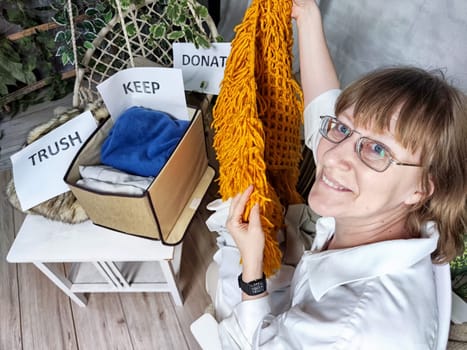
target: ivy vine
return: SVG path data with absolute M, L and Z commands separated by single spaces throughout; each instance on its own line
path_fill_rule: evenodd
M 74 32 L 77 49 L 78 61 L 79 62 L 88 48 L 93 48 L 92 42 L 97 36 L 100 30 L 106 26 L 115 15 L 115 11 L 110 2 L 92 1 L 82 1 L 78 5 L 76 2 L 72 4 L 72 9 L 73 17 L 77 19 L 74 22 Z M 51 19 L 60 26 L 60 30 L 55 34 L 55 41 L 57 45 L 56 55 L 60 57 L 61 61 L 64 66 L 68 64 L 75 65 L 75 59 L 73 51 L 71 25 L 68 10 L 68 2 L 65 0 L 56 0 L 51 3 L 51 7 L 56 9 L 56 13 Z
M 60 98 L 72 91 L 73 85 L 70 81 L 62 81 L 60 72 L 63 68 L 55 57 L 55 41 L 52 33 L 45 31 L 39 31 L 32 35 L 21 37 L 11 41 L 8 36 L 0 31 L 0 114 L 4 113 L 13 115 L 33 104 L 48 100 Z M 23 2 L 6 0 L 0 4 L 0 16 L 6 28 L 14 28 L 16 32 L 20 33 L 24 30 L 42 24 L 50 19 L 51 7 L 34 7 L 30 5 L 26 6 Z M 35 90 L 28 88 L 35 84 L 39 86 L 41 81 L 46 81 L 46 88 Z

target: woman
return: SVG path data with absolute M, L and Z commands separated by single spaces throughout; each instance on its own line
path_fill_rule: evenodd
M 447 263 L 463 249 L 462 235 L 465 231 L 467 160 L 467 108 L 464 95 L 449 85 L 442 79 L 417 68 L 393 68 L 374 72 L 352 84 L 342 92 L 324 38 L 319 10 L 314 1 L 295 0 L 292 15 L 298 23 L 302 86 L 305 100 L 305 142 L 314 151 L 316 166 L 316 180 L 308 196 L 308 205 L 321 217 L 316 226 L 317 233 L 311 250 L 304 254 L 294 273 L 286 306 L 280 310 L 271 308 L 262 268 L 264 237 L 259 218 L 260 207 L 256 206 L 251 210 L 248 224 L 242 221 L 242 214 L 253 188 L 249 188 L 232 199 L 226 225 L 234 240 L 242 258 L 242 274 L 238 277 L 243 299 L 221 323 L 219 329 L 223 346 L 227 348 L 301 349 L 439 349 L 436 288 L 433 276 L 433 263 Z

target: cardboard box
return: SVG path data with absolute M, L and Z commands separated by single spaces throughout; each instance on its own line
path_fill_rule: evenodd
M 101 164 L 100 157 L 101 145 L 107 136 L 113 124 L 112 118 L 107 119 L 85 143 L 72 162 L 66 174 L 64 179 L 79 202 L 83 207 L 93 223 L 122 232 L 159 240 L 166 244 L 173 245 L 178 243 L 183 239 L 186 229 L 201 201 L 214 176 L 214 170 L 208 166 L 205 143 L 202 115 L 201 110 L 188 109 L 193 116 L 192 120 L 188 129 L 168 161 L 143 195 L 139 196 L 133 196 L 102 193 L 87 189 L 75 184 L 80 179 L 79 165 L 94 165 Z

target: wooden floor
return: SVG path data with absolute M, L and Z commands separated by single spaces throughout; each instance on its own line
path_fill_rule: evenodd
M 170 295 L 166 293 L 99 293 L 90 295 L 87 307 L 83 308 L 76 305 L 39 271 L 31 264 L 8 264 L 5 258 L 25 215 L 13 209 L 8 202 L 3 190 L 11 177 L 10 170 L 0 171 L 0 186 L 2 193 L 0 204 L 0 280 L 0 350 L 59 350 L 70 349 L 91 350 L 120 349 L 124 350 L 175 349 L 199 349 L 189 329 L 190 324 L 201 315 L 210 302 L 204 287 L 205 271 L 216 248 L 215 241 L 215 233 L 208 231 L 204 223 L 209 213 L 204 209 L 207 203 L 216 196 L 217 191 L 213 183 L 198 211 L 189 227 L 184 243 L 179 283 L 185 301 L 183 307 L 175 306 Z

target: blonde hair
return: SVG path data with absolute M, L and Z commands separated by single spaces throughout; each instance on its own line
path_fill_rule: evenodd
M 441 72 L 435 73 L 412 67 L 395 67 L 375 71 L 348 86 L 342 93 L 336 103 L 336 116 L 354 105 L 355 126 L 369 127 L 377 133 L 389 130 L 391 116 L 398 115 L 395 128 L 395 139 L 411 152 L 420 151 L 422 169 L 422 190 L 426 193 L 430 193 L 430 183 L 433 183 L 433 192 L 411 208 L 407 218 L 407 228 L 412 236 L 418 236 L 423 223 L 429 220 L 436 221 L 440 235 L 438 246 L 432 256 L 434 263 L 448 262 L 463 251 L 463 236 L 466 231 L 467 159 L 467 109 L 466 96 L 461 92 L 446 82 Z

